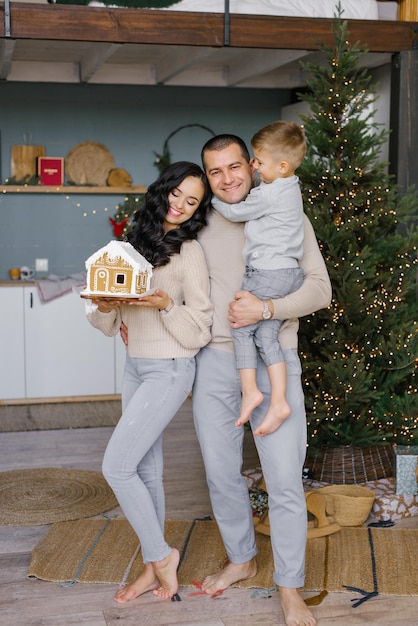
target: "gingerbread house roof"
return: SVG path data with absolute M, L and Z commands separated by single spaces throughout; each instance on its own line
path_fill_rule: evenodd
M 106 252 L 110 259 L 121 258 L 129 264 L 137 272 L 148 270 L 151 274 L 152 266 L 130 243 L 117 240 L 112 240 L 105 246 L 95 252 L 86 260 L 85 264 L 87 269 L 96 261 L 102 257 Z

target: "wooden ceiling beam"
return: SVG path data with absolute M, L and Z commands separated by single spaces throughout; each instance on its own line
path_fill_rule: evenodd
M 207 59 L 212 56 L 215 50 L 214 48 L 200 47 L 192 49 L 188 47 L 177 47 L 173 49 L 170 47 L 170 53 L 165 56 L 162 60 L 155 64 L 156 80 L 157 84 L 163 84 L 177 76 L 198 63 Z
M 187 12 L 138 9 L 121 9 L 81 6 L 74 10 L 74 5 L 19 3 L 10 5 L 11 37 L 19 39 L 42 39 L 76 41 L 99 41 L 117 43 L 138 43 L 224 47 L 224 21 L 222 13 Z M 230 47 L 240 47 L 273 49 L 316 50 L 321 44 L 328 45 L 332 43 L 332 19 L 320 18 L 257 16 L 242 14 L 230 14 Z M 418 22 L 371 20 L 348 20 L 349 39 L 353 42 L 362 42 L 370 52 L 398 52 L 418 47 Z M 4 37 L 4 3 L 0 3 L 0 37 Z
M 80 82 L 87 83 L 107 60 L 120 48 L 121 44 L 97 43 L 90 47 L 81 60 L 80 65 Z
M 271 71 L 279 69 L 304 57 L 307 53 L 306 51 L 296 50 L 257 50 L 256 55 L 253 50 L 241 60 L 228 65 L 227 72 L 227 85 L 232 86 L 265 74 Z

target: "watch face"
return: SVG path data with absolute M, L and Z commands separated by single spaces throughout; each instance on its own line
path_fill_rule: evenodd
M 263 312 L 262 317 L 266 320 L 270 319 L 272 316 L 270 311 L 267 307 Z

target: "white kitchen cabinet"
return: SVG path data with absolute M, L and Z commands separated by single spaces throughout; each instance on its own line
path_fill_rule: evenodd
M 26 396 L 31 398 L 111 394 L 115 393 L 115 343 L 113 338 L 106 337 L 98 330 L 92 327 L 87 321 L 84 308 L 84 302 L 78 295 L 72 292 L 46 303 L 41 303 L 37 291 L 35 287 L 25 289 L 25 340 L 26 362 Z
M 2 361 L 5 372 L 0 389 L 0 399 L 43 398 L 56 398 L 80 396 L 116 395 L 116 342 L 121 343 L 120 337 L 107 337 L 88 323 L 85 313 L 85 302 L 75 293 L 70 293 L 46 303 L 41 303 L 35 284 L 16 287 L 5 287 L 0 289 L 1 298 L 8 302 L 6 324 L 2 323 Z
M 1 365 L 0 388 L 0 398 L 13 398 L 20 399 L 25 397 L 25 357 L 24 334 L 24 312 L 23 287 L 5 287 L 0 289 L 0 345 Z

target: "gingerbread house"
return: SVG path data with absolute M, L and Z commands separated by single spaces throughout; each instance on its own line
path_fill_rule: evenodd
M 80 294 L 85 297 L 106 296 L 134 297 L 146 293 L 150 288 L 150 281 L 152 274 L 152 266 L 130 243 L 116 240 L 112 240 L 108 244 L 97 251 L 87 259 L 85 263 L 87 272 L 87 286 Z

